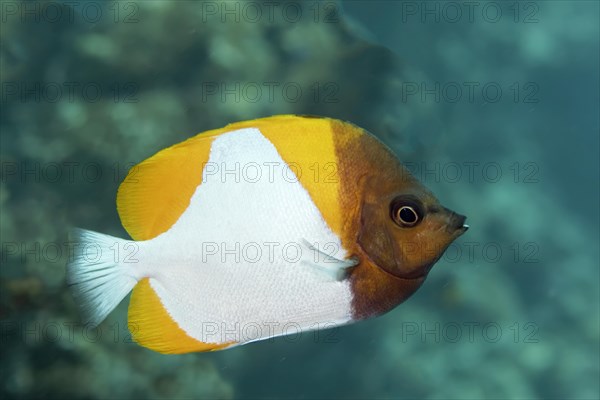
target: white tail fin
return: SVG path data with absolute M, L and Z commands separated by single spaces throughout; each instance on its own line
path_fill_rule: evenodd
M 136 242 L 121 239 L 87 230 L 77 229 L 73 231 L 76 244 L 73 253 L 73 257 L 67 265 L 67 281 L 72 289 L 74 297 L 81 307 L 84 315 L 84 322 L 96 326 L 102 322 L 106 317 L 136 285 L 138 278 L 135 270 L 136 262 L 135 258 L 130 256 L 136 253 Z

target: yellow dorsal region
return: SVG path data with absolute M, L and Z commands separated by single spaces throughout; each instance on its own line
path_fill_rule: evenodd
M 141 345 L 155 351 L 165 354 L 179 354 L 193 352 L 202 352 L 219 350 L 230 346 L 235 343 L 214 344 L 201 342 L 187 335 L 172 318 L 161 303 L 158 296 L 151 286 L 148 277 L 138 283 L 134 289 L 131 297 L 128 314 L 128 327 L 134 340 Z
M 161 151 L 131 169 L 119 188 L 117 196 L 117 207 L 123 226 L 134 240 L 149 240 L 168 230 L 177 220 L 189 205 L 190 199 L 201 181 L 203 167 L 208 159 L 212 142 L 215 135 L 199 135 Z
M 163 150 L 132 168 L 119 188 L 117 196 L 117 208 L 123 225 L 134 240 L 149 240 L 168 230 L 188 207 L 192 196 L 202 179 L 202 169 L 209 158 L 211 146 L 214 138 L 224 133 L 239 129 L 253 127 L 258 128 L 273 144 L 288 166 L 274 166 L 273 172 L 290 176 L 288 168 L 296 174 L 331 228 L 336 234 L 340 234 L 342 229 L 341 213 L 338 200 L 340 181 L 339 168 L 333 135 L 332 124 L 342 124 L 349 128 L 343 131 L 353 132 L 357 128 L 352 125 L 328 118 L 313 118 L 290 115 L 280 115 L 271 117 L 229 124 L 225 127 L 199 134 L 185 141 Z M 271 167 L 264 166 L 266 174 Z

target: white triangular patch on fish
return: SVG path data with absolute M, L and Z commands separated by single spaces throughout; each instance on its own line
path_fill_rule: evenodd
M 150 277 L 150 283 L 173 320 L 191 337 L 206 343 L 247 342 L 263 338 L 323 327 L 337 326 L 351 321 L 351 290 L 348 280 L 342 279 L 347 268 L 353 265 L 339 238 L 330 228 L 295 174 L 283 160 L 272 143 L 256 128 L 247 128 L 223 134 L 215 139 L 211 148 L 209 160 L 204 169 L 203 179 L 193 195 L 189 207 L 168 231 L 143 244 L 144 251 L 140 251 L 140 263 Z

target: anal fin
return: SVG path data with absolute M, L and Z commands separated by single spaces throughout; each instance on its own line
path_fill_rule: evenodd
M 145 278 L 136 285 L 131 296 L 128 314 L 128 327 L 134 340 L 139 344 L 152 350 L 165 354 L 179 354 L 193 352 L 202 352 L 220 350 L 235 344 L 231 343 L 218 344 L 201 342 L 189 336 L 171 317 L 161 302 L 159 297 L 150 284 L 149 278 Z

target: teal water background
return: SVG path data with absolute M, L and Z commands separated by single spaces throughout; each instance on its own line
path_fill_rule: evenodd
M 3 398 L 356 398 L 520 399 L 525 398 L 595 399 L 599 397 L 599 134 L 599 3 L 594 1 L 472 2 L 349 1 L 203 2 L 180 1 L 64 2 L 18 2 L 0 1 L 1 145 L 0 392 Z M 85 329 L 65 282 L 67 230 L 76 226 L 127 238 L 114 205 L 117 188 L 131 166 L 160 150 L 200 132 L 232 122 L 284 113 L 324 115 L 351 121 L 369 130 L 391 147 L 422 182 L 450 208 L 468 216 L 469 229 L 434 267 L 425 284 L 412 298 L 385 316 L 331 331 L 284 337 L 217 353 L 164 356 L 130 343 L 126 325 L 127 298 L 98 329 Z

